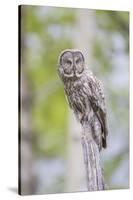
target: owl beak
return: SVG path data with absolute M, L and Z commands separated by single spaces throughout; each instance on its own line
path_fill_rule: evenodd
M 74 76 L 76 76 L 76 67 L 77 66 L 73 65 Z

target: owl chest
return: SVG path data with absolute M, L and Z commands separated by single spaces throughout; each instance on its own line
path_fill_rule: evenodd
M 71 82 L 67 84 L 67 92 L 68 96 L 72 97 L 74 99 L 75 96 L 79 97 L 80 95 L 81 97 L 82 90 L 82 86 L 80 82 L 76 83 L 78 82 Z
M 82 112 L 85 110 L 86 106 L 87 95 L 84 93 L 83 88 L 82 82 L 78 81 L 79 82 L 68 83 L 67 91 L 67 95 L 70 103 L 72 107 L 75 111 L 83 113 Z

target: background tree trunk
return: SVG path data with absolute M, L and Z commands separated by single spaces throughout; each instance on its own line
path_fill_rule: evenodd
M 20 105 L 19 111 L 20 109 L 19 118 L 20 122 L 19 137 L 19 194 L 24 194 L 22 195 L 30 194 L 34 194 L 35 192 L 35 186 L 36 182 L 32 172 L 33 168 L 33 160 L 32 137 L 32 130 L 31 113 L 31 109 L 33 101 L 33 97 L 31 97 L 31 92 L 29 82 L 27 76 L 26 69 L 27 71 L 26 55 L 26 51 L 24 39 L 24 29 L 26 24 L 25 20 L 26 10 L 21 7 L 19 7 L 19 13 L 20 21 L 19 28 L 21 41 L 19 41 L 20 48 L 19 55 L 20 62 L 19 63 L 19 75 L 20 87 L 19 96 Z
M 87 190 L 86 184 L 85 171 L 83 156 L 81 141 L 81 128 L 80 124 L 76 121 L 74 114 L 72 114 L 72 110 L 69 115 L 69 119 L 68 140 L 68 151 L 67 176 L 67 190 L 68 192 L 73 191 L 83 191 Z
M 69 142 L 68 149 L 69 149 L 68 154 L 68 173 L 69 171 L 68 178 L 68 190 L 72 190 L 73 191 L 77 190 L 81 191 L 82 190 L 81 185 L 83 186 L 84 190 L 97 190 L 103 189 L 103 182 L 100 163 L 99 152 L 96 144 L 91 139 L 90 142 L 89 140 L 90 144 L 89 148 L 88 148 L 88 144 L 85 137 L 82 137 L 82 144 L 83 150 L 81 147 L 81 140 L 82 130 L 78 122 L 76 121 L 74 116 L 70 114 L 69 123 L 70 128 L 69 129 L 69 139 L 68 137 Z M 91 46 L 94 33 L 94 22 L 93 11 L 83 10 L 79 10 L 77 15 L 76 34 L 74 38 L 73 44 L 74 48 L 76 48 L 82 51 L 85 56 L 87 67 L 91 66 Z M 86 150 L 87 148 L 87 164 L 84 156 L 84 163 L 83 160 L 83 153 L 85 157 Z M 86 180 L 87 178 L 87 183 L 85 186 Z M 89 154 L 88 150 L 92 153 Z M 93 159 L 90 159 L 92 155 Z M 86 187 L 87 184 L 87 189 Z M 86 169 L 86 173 L 85 172 Z M 86 174 L 86 178 L 85 177 Z
M 67 190 L 70 191 L 87 191 L 86 176 L 85 168 L 84 163 L 82 146 L 81 142 L 81 138 L 82 130 L 80 125 L 76 120 L 74 114 L 72 114 L 72 110 L 71 109 L 69 116 L 69 127 L 68 134 L 69 132 L 68 139 L 68 164 L 67 185 Z M 91 63 L 91 43 L 93 28 L 92 30 L 92 25 L 93 11 L 81 10 L 80 8 L 77 13 L 76 20 L 76 24 L 75 29 L 76 29 L 75 33 L 73 40 L 73 47 L 81 50 L 84 54 L 86 58 L 86 64 Z

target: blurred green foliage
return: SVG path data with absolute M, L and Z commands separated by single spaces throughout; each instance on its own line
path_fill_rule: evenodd
M 71 9 L 69 13 L 65 8 L 59 11 L 58 9 L 53 9 L 48 13 L 44 14 L 46 16 L 39 16 L 39 12 L 43 12 L 41 7 L 37 9 L 35 6 L 24 6 L 24 15 L 25 33 L 24 35 L 26 43 L 26 59 L 27 71 L 28 77 L 31 83 L 32 90 L 35 100 L 34 105 L 32 109 L 32 113 L 34 128 L 33 128 L 36 139 L 36 143 L 34 146 L 36 149 L 36 153 L 40 155 L 51 156 L 56 155 L 63 154 L 65 150 L 63 140 L 65 143 L 66 137 L 67 125 L 68 109 L 65 98 L 62 85 L 59 80 L 57 73 L 57 59 L 62 49 L 72 48 L 71 42 L 68 36 L 64 34 L 67 27 L 71 28 L 73 24 L 75 19 Z M 59 31 L 59 36 L 54 37 L 54 33 L 50 32 L 50 28 L 57 28 L 57 31 Z M 40 140 L 42 141 L 42 145 L 40 145 Z

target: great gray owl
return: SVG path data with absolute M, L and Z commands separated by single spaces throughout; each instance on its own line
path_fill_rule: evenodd
M 81 123 L 82 127 L 87 126 L 88 131 L 91 133 L 92 137 L 98 146 L 99 150 L 99 152 L 102 148 L 106 148 L 106 138 L 108 131 L 107 129 L 106 114 L 105 99 L 101 83 L 92 73 L 86 66 L 84 57 L 81 51 L 69 49 L 62 52 L 59 58 L 58 68 L 58 72 L 60 77 L 63 82 L 65 91 L 70 107 L 74 112 L 79 122 Z

